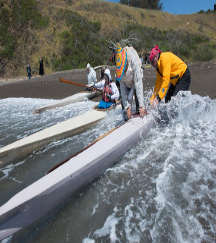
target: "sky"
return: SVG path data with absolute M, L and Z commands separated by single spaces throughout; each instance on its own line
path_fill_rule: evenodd
M 163 3 L 164 8 L 163 10 L 164 12 L 168 12 L 172 14 L 190 14 L 198 12 L 201 10 L 207 11 L 209 9 L 214 10 L 214 4 L 216 4 L 216 0 L 160 0 L 160 3 Z M 108 0 L 114 2 L 118 2 L 118 0 Z
M 162 2 L 164 7 L 163 11 L 168 12 L 174 14 L 192 14 L 200 11 L 201 10 L 207 11 L 209 9 L 214 10 L 214 4 L 216 4 L 216 0 L 177 0 L 179 1 L 173 0 L 160 0 L 160 2 Z

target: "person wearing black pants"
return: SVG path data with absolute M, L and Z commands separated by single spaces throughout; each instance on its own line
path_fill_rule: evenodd
M 150 103 L 153 108 L 165 97 L 165 103 L 168 103 L 171 99 L 172 96 L 176 96 L 179 91 L 185 91 L 189 90 L 190 82 L 191 84 L 191 79 L 190 72 L 186 64 L 177 56 L 170 52 L 165 52 L 161 53 L 160 49 L 156 46 L 152 50 L 149 57 L 152 66 L 156 69 L 157 73 L 157 77 L 152 97 L 151 96 Z
M 181 77 L 176 84 L 177 85 L 174 85 L 171 83 L 169 88 L 165 97 L 165 103 L 168 103 L 171 99 L 172 96 L 176 96 L 177 95 L 179 91 L 187 91 L 189 88 L 191 80 L 190 72 L 188 68 L 187 68 L 183 76 L 182 75 L 182 79 Z

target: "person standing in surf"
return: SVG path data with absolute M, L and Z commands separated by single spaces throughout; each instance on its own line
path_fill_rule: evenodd
M 149 56 L 150 61 L 152 66 L 157 70 L 157 76 L 154 89 L 153 94 L 150 100 L 150 104 L 154 107 L 162 100 L 165 98 L 165 103 L 168 103 L 171 99 L 172 96 L 176 96 L 179 91 L 188 91 L 191 81 L 190 71 L 185 63 L 177 56 L 170 52 L 162 52 L 156 45 L 152 50 Z

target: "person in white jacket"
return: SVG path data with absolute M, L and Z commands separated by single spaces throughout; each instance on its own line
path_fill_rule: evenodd
M 135 95 L 137 110 L 140 114 L 141 117 L 143 117 L 145 113 L 144 107 L 143 86 L 142 80 L 143 76 L 143 72 L 141 66 L 141 62 L 139 57 L 136 51 L 133 47 L 125 47 L 123 50 L 119 43 L 117 48 L 116 63 L 116 80 L 120 82 L 120 89 L 123 107 L 123 108 L 127 115 L 127 118 L 130 119 L 131 115 L 131 102 L 133 97 L 134 91 L 135 89 Z
M 96 82 L 97 84 L 97 79 L 95 70 L 91 67 L 89 63 L 87 65 L 87 76 L 88 84 L 91 86 L 95 84 Z
M 117 102 L 115 101 L 119 99 L 119 91 L 116 85 L 112 80 L 111 74 L 109 69 L 106 69 L 104 73 L 104 79 L 94 85 L 94 87 L 99 89 L 103 89 L 102 98 L 98 106 L 99 109 L 106 109 L 115 104 Z

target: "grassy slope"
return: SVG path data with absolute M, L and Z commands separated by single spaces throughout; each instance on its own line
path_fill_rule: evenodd
M 36 1 L 38 5 L 38 9 L 44 17 L 46 15 L 50 16 L 50 24 L 48 28 L 42 30 L 32 29 L 30 27 L 22 33 L 23 38 L 18 39 L 15 58 L 13 59 L 7 64 L 7 76 L 26 76 L 26 64 L 30 62 L 33 70 L 36 70 L 34 75 L 38 74 L 39 60 L 40 56 L 43 56 L 46 64 L 45 69 L 46 74 L 53 72 L 52 67 L 52 61 L 53 57 L 59 58 L 61 54 L 62 44 L 58 34 L 65 30 L 70 30 L 57 14 L 57 11 L 61 9 L 68 9 L 77 12 L 89 20 L 94 22 L 97 21 L 101 23 L 101 33 L 111 33 L 114 26 L 119 32 L 123 32 L 123 27 L 127 21 L 138 23 L 138 24 L 163 30 L 173 29 L 174 31 L 187 32 L 199 34 L 202 34 L 209 37 L 211 44 L 216 44 L 216 27 L 215 23 L 216 19 L 216 14 L 205 14 L 177 15 L 173 15 L 166 12 L 151 10 L 133 8 L 119 4 L 109 2 L 85 0 L 77 1 L 47 0 L 42 1 Z M 5 1 L 6 5 L 10 1 Z

